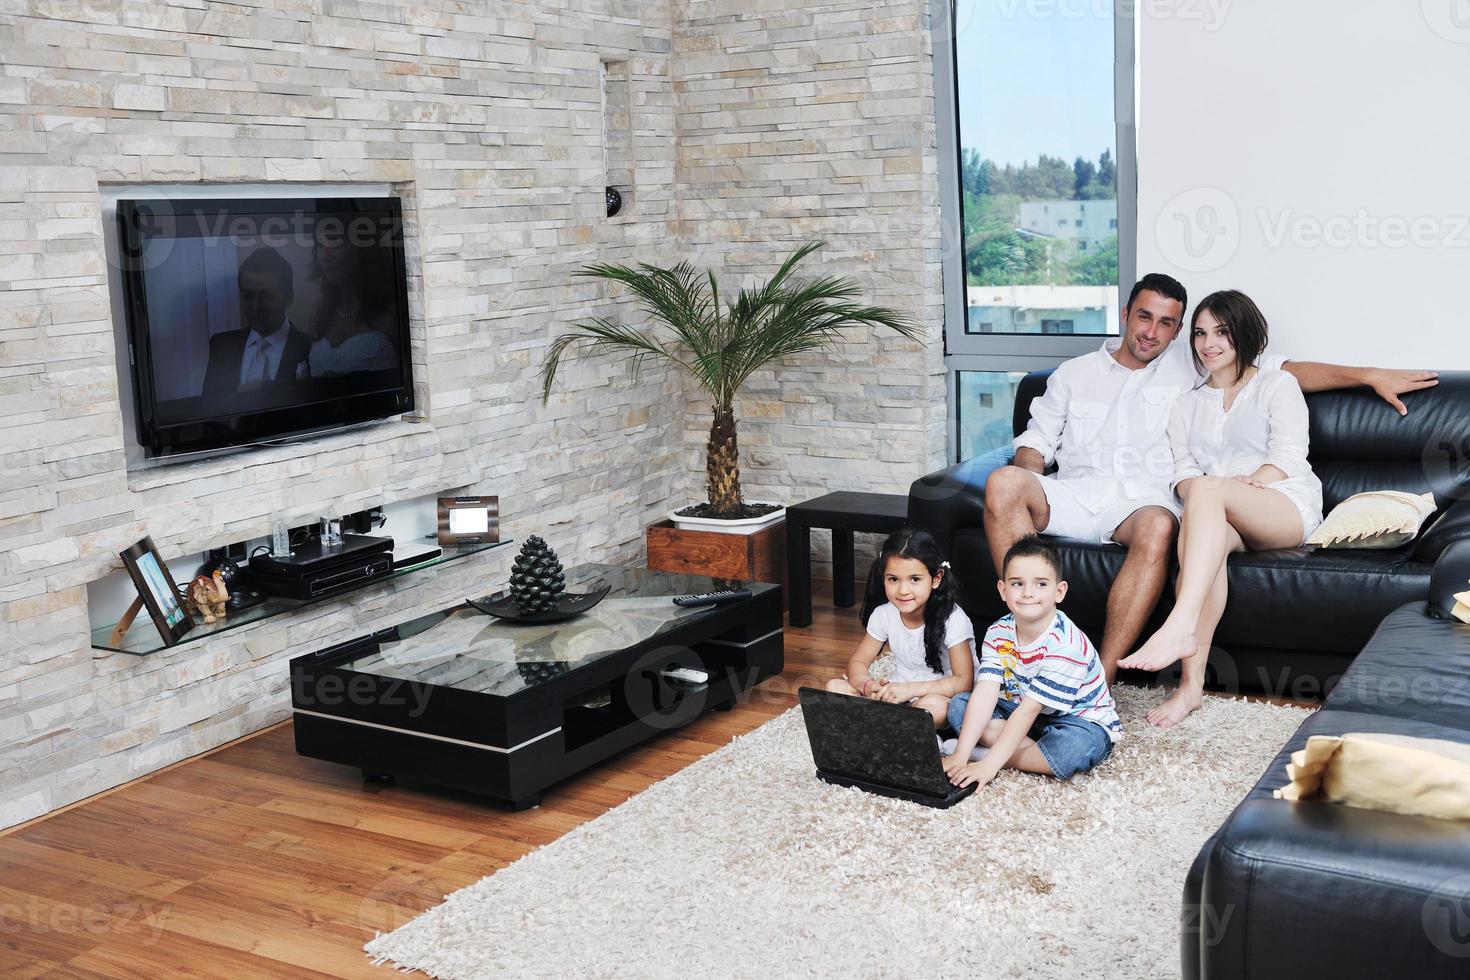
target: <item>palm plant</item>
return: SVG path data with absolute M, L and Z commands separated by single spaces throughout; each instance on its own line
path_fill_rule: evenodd
M 667 269 L 642 263 L 635 267 L 598 263 L 579 270 L 576 275 L 610 280 L 627 286 L 655 326 L 637 328 L 601 317 L 579 324 L 553 341 L 542 369 L 543 403 L 548 400 L 561 362 L 579 345 L 585 353 L 627 352 L 635 373 L 646 359 L 673 363 L 688 371 L 712 400 L 713 417 L 707 448 L 706 477 L 710 518 L 745 517 L 739 474 L 735 398 L 753 373 L 770 363 L 807 351 L 833 348 L 845 328 L 885 326 L 912 340 L 920 340 L 919 328 L 909 317 L 889 309 L 861 305 L 856 299 L 860 289 L 853 280 L 829 276 L 798 280 L 793 274 L 804 258 L 826 245 L 821 241 L 805 243 L 789 255 L 772 278 L 758 287 L 740 290 L 732 303 L 722 297 L 713 271 L 701 273 L 686 261 Z

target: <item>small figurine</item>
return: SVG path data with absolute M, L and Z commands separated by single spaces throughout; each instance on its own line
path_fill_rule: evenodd
M 205 624 L 213 624 L 216 620 L 226 618 L 226 603 L 229 598 L 229 593 L 220 570 L 216 569 L 211 576 L 199 575 L 190 582 L 187 589 L 187 599 L 194 612 L 201 616 Z

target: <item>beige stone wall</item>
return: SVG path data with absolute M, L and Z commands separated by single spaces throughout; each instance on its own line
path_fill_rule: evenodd
M 794 502 L 838 488 L 903 493 L 914 478 L 942 463 L 945 445 L 942 307 L 932 67 L 927 0 L 843 0 L 806 4 L 751 3 L 747 0 L 699 0 L 678 5 L 674 38 L 679 106 L 679 212 L 686 252 L 693 260 L 727 270 L 726 283 L 769 275 L 789 251 L 805 240 L 824 239 L 829 246 L 807 261 L 808 271 L 854 277 L 863 287 L 865 300 L 907 312 L 924 327 L 928 346 L 915 345 L 890 331 L 856 333 L 834 353 L 809 355 L 756 376 L 738 405 L 745 498 Z M 710 406 L 701 394 L 689 391 L 686 464 L 701 486 Z
M 144 658 L 91 655 L 85 584 L 117 568 L 117 552 L 146 532 L 171 556 L 267 533 L 273 513 L 301 519 L 448 490 L 500 494 L 508 535 L 545 534 L 566 560 L 641 560 L 643 525 L 701 490 L 707 405 L 678 377 L 653 369 L 636 380 L 607 360 L 572 362 L 549 406 L 541 407 L 536 375 L 545 346 L 567 321 L 618 309 L 605 288 L 570 277 L 589 260 L 665 262 L 680 255 L 739 275 L 767 275 L 794 244 L 814 236 L 829 239 L 822 271 L 857 276 L 872 300 L 908 310 L 928 328 L 927 349 L 890 336 L 856 336 L 838 352 L 765 372 L 740 404 L 747 495 L 797 500 L 829 488 L 902 489 L 943 456 L 940 294 L 932 96 L 924 0 L 856 0 L 800 5 L 734 0 L 499 0 L 495 4 L 266 0 L 249 6 L 196 0 L 3 0 L 0 4 L 0 633 L 0 827 L 24 820 L 287 717 L 287 657 L 503 584 L 512 555 L 503 551 L 193 646 Z M 111 183 L 388 182 L 406 200 L 419 419 L 138 475 L 125 467 L 103 236 L 99 193 Z M 627 61 L 631 86 L 632 210 L 610 222 L 603 217 L 601 60 Z
M 500 494 L 510 536 L 542 532 L 568 561 L 640 558 L 642 527 L 682 491 L 677 378 L 573 363 L 549 406 L 541 407 L 536 375 L 542 350 L 561 325 L 595 308 L 604 289 L 569 275 L 589 260 L 664 259 L 673 254 L 674 108 L 668 3 L 649 0 L 610 11 L 603 0 L 504 0 L 489 6 L 434 0 L 410 5 L 342 2 L 258 4 L 28 0 L 0 5 L 0 501 L 0 826 L 12 824 L 287 717 L 287 656 L 503 584 L 512 554 L 500 552 L 223 638 L 144 658 L 91 656 L 85 584 L 118 567 L 117 551 L 148 532 L 167 556 L 267 533 L 272 513 L 304 519 L 447 490 Z M 407 202 L 420 422 L 398 422 L 285 447 L 131 475 L 124 464 L 119 403 L 99 193 L 110 182 L 185 182 L 281 181 L 392 182 Z M 610 222 L 603 217 L 600 59 L 628 61 L 633 94 L 632 147 L 639 186 L 635 214 Z

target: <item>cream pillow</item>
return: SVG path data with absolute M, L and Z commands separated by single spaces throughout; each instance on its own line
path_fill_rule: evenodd
M 1395 548 L 1414 540 L 1424 522 L 1437 508 L 1432 493 L 1418 495 L 1397 491 L 1373 491 L 1353 495 L 1338 504 L 1305 543 L 1326 548 L 1381 549 Z
M 1318 800 L 1362 808 L 1456 820 L 1470 820 L 1470 746 L 1453 742 L 1379 733 L 1346 733 L 1340 736 L 1310 736 L 1304 749 L 1294 752 L 1286 768 L 1290 783 L 1272 792 L 1275 799 Z

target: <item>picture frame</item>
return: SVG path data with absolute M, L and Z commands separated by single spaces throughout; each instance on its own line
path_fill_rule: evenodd
M 140 602 L 148 611 L 160 636 L 166 645 L 174 645 L 196 625 L 163 558 L 148 535 L 119 554 L 139 596 L 125 618 L 129 624 Z M 119 627 L 125 629 L 124 624 L 120 622 Z
M 442 546 L 458 546 L 488 544 L 500 541 L 498 496 L 440 496 L 438 500 L 437 542 Z

